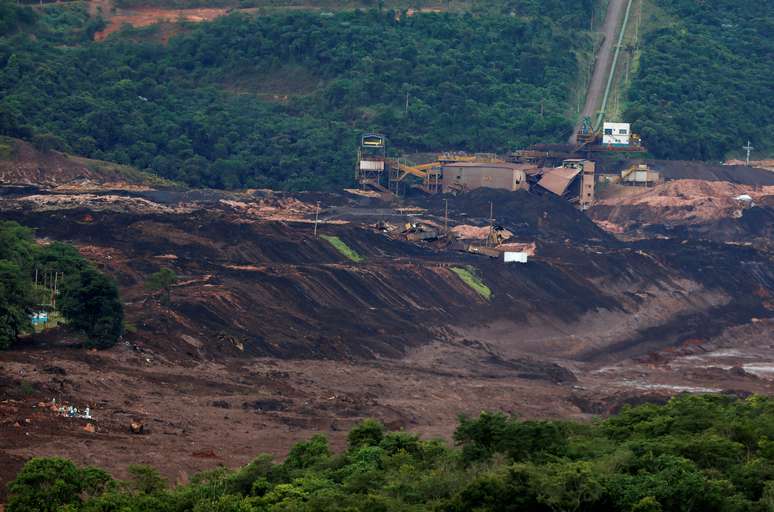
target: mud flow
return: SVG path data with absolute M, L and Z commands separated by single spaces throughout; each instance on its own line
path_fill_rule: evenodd
M 587 418 L 616 411 L 624 404 L 660 400 L 679 392 L 772 393 L 774 328 L 773 191 L 767 184 L 679 178 L 645 190 L 605 190 L 596 206 L 584 214 L 563 200 L 546 195 L 482 189 L 458 196 L 411 199 L 400 204 L 355 194 L 286 194 L 257 191 L 239 193 L 179 190 L 94 176 L 65 163 L 69 178 L 29 180 L 29 170 L 17 168 L 0 193 L 0 218 L 33 226 L 40 241 L 67 241 L 119 284 L 126 311 L 126 333 L 117 346 L 104 352 L 82 349 L 79 336 L 61 327 L 30 336 L 0 355 L 0 489 L 31 455 L 60 455 L 122 473 L 129 463 L 152 463 L 174 482 L 205 468 L 243 464 L 262 451 L 282 456 L 293 443 L 322 430 L 340 447 L 346 430 L 363 417 L 378 417 L 392 428 L 404 428 L 432 436 L 450 436 L 458 414 L 490 409 L 531 417 Z M 526 264 L 468 252 L 470 245 L 486 247 L 491 224 L 497 226 L 498 244 L 530 253 Z M 144 286 L 148 276 L 165 266 L 179 275 L 168 305 Z M 92 419 L 60 414 L 60 406 L 90 407 Z M 753 204 L 734 199 L 747 193 Z M 446 226 L 459 236 L 445 237 Z

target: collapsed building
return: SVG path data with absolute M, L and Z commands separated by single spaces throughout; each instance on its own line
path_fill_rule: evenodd
M 529 188 L 528 179 L 528 174 L 534 170 L 534 166 L 502 162 L 498 163 L 472 162 L 451 162 L 441 166 L 441 179 L 444 193 L 453 192 L 462 192 L 483 187 L 514 191 Z
M 462 193 L 481 188 L 501 189 L 510 191 L 528 190 L 540 193 L 551 193 L 575 203 L 582 209 L 586 209 L 593 203 L 595 195 L 595 164 L 592 160 L 577 158 L 566 158 L 557 167 L 547 167 L 528 162 L 508 162 L 490 154 L 471 155 L 456 153 L 445 153 L 437 156 L 435 161 L 417 165 L 411 164 L 406 160 L 386 157 L 384 136 L 376 134 L 362 135 L 355 175 L 356 184 L 363 189 L 370 188 L 387 194 L 402 195 L 409 189 L 416 189 L 431 195 L 439 193 Z

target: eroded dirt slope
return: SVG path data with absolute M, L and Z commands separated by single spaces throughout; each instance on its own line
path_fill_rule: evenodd
M 55 151 L 40 151 L 29 143 L 21 140 L 7 137 L 0 137 L 0 192 L 25 188 L 31 191 L 39 189 L 47 190 L 54 189 L 82 192 L 94 189 L 107 189 L 150 190 L 152 186 L 163 185 L 165 180 L 123 165 L 69 155 Z
M 651 188 L 628 187 L 612 185 L 602 190 L 599 200 L 589 213 L 598 225 L 619 236 L 639 238 L 666 237 L 681 239 L 705 239 L 723 242 L 731 242 L 754 245 L 770 252 L 774 238 L 774 186 L 742 184 L 724 181 L 686 180 L 681 179 L 663 183 Z
M 119 282 L 130 328 L 115 349 L 91 353 L 72 344 L 77 339 L 65 330 L 47 331 L 0 355 L 3 394 L 0 398 L 0 460 L 6 482 L 25 459 L 34 455 L 62 455 L 109 468 L 120 476 L 128 462 L 153 463 L 173 481 L 218 464 L 241 465 L 262 450 L 282 456 L 292 443 L 322 429 L 341 447 L 346 428 L 367 415 L 429 435 L 451 435 L 458 414 L 491 409 L 533 417 L 581 417 L 608 412 L 628 401 L 660 398 L 679 391 L 771 392 L 772 385 L 765 372 L 774 326 L 774 266 L 767 250 L 733 243 L 675 238 L 622 242 L 565 202 L 545 196 L 484 190 L 449 199 L 451 224 L 487 226 L 491 201 L 497 223 L 513 234 L 512 243 L 534 244 L 535 254 L 526 265 L 505 265 L 501 261 L 451 250 L 445 243 L 411 243 L 376 225 L 424 222 L 444 225 L 441 198 L 400 209 L 374 199 L 321 195 L 290 196 L 265 192 L 219 193 L 204 191 L 113 192 L 15 191 L 3 195 L 1 217 L 33 226 L 41 239 L 68 241 Z M 148 275 L 163 267 L 172 268 L 180 277 L 167 307 L 143 287 Z M 94 409 L 96 432 L 82 430 L 87 420 L 58 417 L 49 407 L 51 398 Z M 315 203 L 323 202 L 318 234 L 337 237 L 364 259 L 353 262 L 314 232 Z M 467 268 L 492 291 L 486 300 L 451 269 Z M 741 353 L 716 365 L 704 355 L 731 347 Z M 132 418 L 148 425 L 143 436 L 127 432 Z

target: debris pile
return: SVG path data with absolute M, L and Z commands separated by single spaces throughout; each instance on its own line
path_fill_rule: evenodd
M 549 194 L 540 195 L 520 190 L 514 192 L 484 188 L 480 188 L 459 196 L 448 199 L 449 217 L 454 219 L 469 218 L 480 225 L 488 224 L 491 213 L 496 223 L 517 238 L 529 240 L 537 239 L 563 241 L 567 239 L 576 241 L 601 240 L 612 240 L 611 236 L 601 229 L 587 216 L 567 201 Z M 435 215 L 439 217 L 444 216 L 444 197 L 438 196 L 429 200 Z
M 94 419 L 91 413 L 91 409 L 88 405 L 81 409 L 71 405 L 58 405 L 56 399 L 52 399 L 50 406 L 49 406 L 51 410 L 61 416 L 69 418 Z M 42 403 L 38 406 L 45 407 L 45 403 Z
M 476 226 L 463 224 L 455 226 L 449 230 L 459 239 L 464 240 L 486 240 L 489 236 L 492 229 L 488 226 L 484 226 L 480 227 Z M 499 233 L 503 240 L 509 240 L 514 234 L 505 229 L 500 229 Z
M 663 223 L 672 222 L 703 222 L 724 217 L 730 217 L 739 207 L 739 201 L 755 201 L 765 196 L 774 195 L 774 186 L 750 186 L 717 181 L 713 182 L 698 180 L 678 180 L 664 183 L 636 194 L 628 194 L 624 196 L 612 196 L 599 201 L 598 206 L 628 207 L 641 206 L 653 210 L 650 221 Z

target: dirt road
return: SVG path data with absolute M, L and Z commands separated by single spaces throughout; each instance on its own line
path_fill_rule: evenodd
M 580 115 L 575 129 L 568 142 L 572 144 L 576 143 L 576 137 L 584 118 L 588 116 L 593 118 L 600 105 L 606 84 L 612 61 L 617 38 L 626 9 L 627 0 L 610 0 L 603 27 L 604 40 L 596 56 L 594 70 L 589 84 L 584 107 Z

